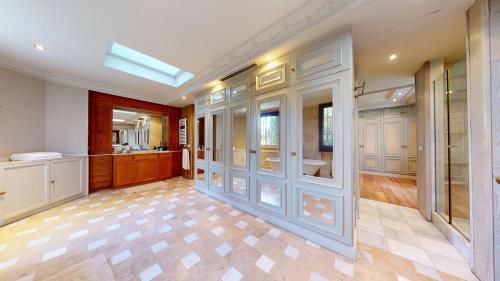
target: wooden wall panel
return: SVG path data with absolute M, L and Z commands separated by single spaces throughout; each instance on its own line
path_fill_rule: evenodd
M 181 109 L 175 107 L 116 96 L 93 91 L 89 91 L 89 128 L 88 141 L 89 145 L 88 150 L 89 155 L 106 155 L 108 156 L 91 157 L 89 164 L 89 183 L 91 192 L 103 188 L 108 188 L 113 186 L 113 173 L 112 146 L 112 124 L 113 108 L 118 108 L 151 112 L 168 116 L 169 120 L 169 142 L 168 146 L 170 150 L 176 151 L 179 150 L 178 139 L 178 122 L 181 115 Z M 181 164 L 181 159 L 177 157 L 172 159 L 172 167 L 178 168 Z M 181 175 L 179 170 L 176 175 Z M 155 173 L 159 172 L 155 169 Z

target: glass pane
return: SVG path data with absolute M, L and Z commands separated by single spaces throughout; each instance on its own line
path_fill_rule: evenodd
M 317 197 L 311 195 L 303 194 L 303 216 L 316 220 L 323 223 L 333 225 L 335 221 L 334 220 L 334 201 L 328 199 Z
M 198 168 L 197 170 L 197 174 L 196 176 L 199 181 L 204 182 L 205 182 L 205 170 L 203 169 Z
M 202 117 L 198 117 L 196 122 L 198 132 L 197 136 L 197 153 L 196 155 L 197 159 L 204 160 L 205 158 L 205 118 L 204 116 Z
M 243 107 L 232 111 L 232 165 L 239 167 L 246 167 L 247 165 L 246 154 L 247 156 L 247 107 Z
M 448 76 L 449 128 L 449 169 L 451 181 L 451 220 L 453 225 L 463 234 L 470 239 L 470 217 L 469 213 L 470 209 L 469 202 L 468 153 L 467 88 L 467 73 L 465 61 L 460 61 L 451 66 L 448 71 Z
M 212 172 L 212 186 L 218 188 L 222 189 L 223 187 L 223 177 L 221 173 L 216 172 Z
M 302 153 L 303 157 L 302 162 L 302 172 L 304 175 L 331 179 L 334 177 L 334 123 L 334 115 L 333 100 L 331 90 L 326 90 L 313 93 L 307 94 L 302 97 Z
M 280 100 L 274 100 L 259 104 L 259 109 L 260 115 L 258 116 L 259 128 L 259 157 L 260 161 L 259 165 L 261 170 L 281 171 L 280 154 Z
M 223 162 L 223 140 L 224 136 L 223 127 L 223 112 L 219 112 L 212 115 L 212 141 L 213 145 L 212 150 L 212 161 L 219 162 Z
M 435 193 L 436 203 L 435 210 L 449 222 L 448 194 L 449 196 L 448 185 L 448 160 L 447 156 L 448 144 L 447 130 L 448 124 L 447 120 L 448 114 L 446 88 L 446 75 L 442 75 L 434 82 L 435 102 L 435 131 L 436 133 L 435 146 L 436 186 Z
M 238 177 L 236 176 L 232 176 L 232 192 L 239 195 L 244 196 L 246 197 L 247 193 L 247 184 L 245 178 Z
M 281 188 L 272 184 L 268 183 L 259 183 L 260 187 L 260 201 L 267 204 L 277 207 L 281 207 Z

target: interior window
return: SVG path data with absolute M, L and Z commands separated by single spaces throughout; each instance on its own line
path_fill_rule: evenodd
M 278 146 L 278 135 L 279 129 L 278 131 L 279 126 L 278 111 L 273 112 L 261 113 L 260 117 L 261 133 L 261 145 L 266 146 Z
M 327 103 L 325 104 L 320 104 L 319 107 L 319 133 L 320 137 L 319 150 L 323 152 L 331 152 L 333 149 L 333 108 L 332 103 Z

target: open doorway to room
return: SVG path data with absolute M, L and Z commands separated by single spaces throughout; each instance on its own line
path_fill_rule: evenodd
M 417 135 L 415 97 L 415 85 L 411 83 L 403 86 L 365 93 L 358 98 L 358 127 L 359 145 L 358 152 L 360 197 L 411 208 L 416 208 L 417 200 Z M 407 82 L 412 82 L 410 77 Z

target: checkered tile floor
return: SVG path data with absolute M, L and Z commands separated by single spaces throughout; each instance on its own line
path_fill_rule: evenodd
M 295 235 L 193 190 L 193 181 L 177 178 L 157 185 L 151 189 L 134 192 L 115 191 L 107 190 L 63 205 L 25 219 L 0 229 L 0 280 L 42 280 L 46 279 L 73 280 L 77 277 L 84 279 L 109 280 L 106 269 L 118 280 L 335 280 L 462 280 L 436 269 L 437 275 L 432 276 L 418 271 L 414 262 L 388 250 L 361 242 L 358 243 L 358 258 L 356 262 L 351 261 Z M 60 275 L 69 269 L 73 274 Z M 104 257 L 101 262 L 96 262 L 96 257 Z

